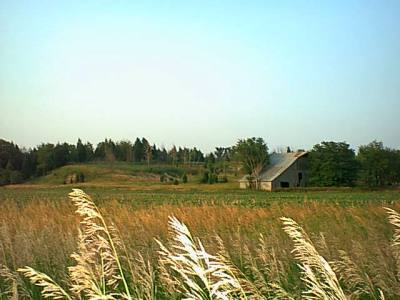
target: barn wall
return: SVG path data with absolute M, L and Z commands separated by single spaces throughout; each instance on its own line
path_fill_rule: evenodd
M 272 182 L 272 190 L 281 189 L 281 182 L 288 182 L 289 184 L 289 188 L 299 187 L 303 187 L 306 186 L 308 179 L 308 175 L 306 171 L 307 158 L 305 157 L 300 157 L 288 168 L 279 176 Z M 299 181 L 298 173 L 302 173 L 302 178 L 300 182 Z
M 239 182 L 240 188 L 241 189 L 246 189 L 250 187 L 249 182 L 247 181 L 241 181 Z
M 267 182 L 263 181 L 265 182 L 261 182 L 261 187 L 259 187 L 263 190 L 270 191 L 272 190 L 272 184 L 271 182 Z

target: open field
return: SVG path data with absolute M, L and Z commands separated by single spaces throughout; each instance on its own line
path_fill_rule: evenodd
M 387 220 L 383 207 L 391 207 L 400 211 L 400 194 L 398 190 L 372 191 L 341 189 L 324 191 L 308 190 L 267 193 L 258 191 L 239 190 L 235 182 L 211 185 L 202 185 L 195 182 L 176 186 L 155 182 L 151 185 L 134 182 L 124 185 L 116 184 L 103 185 L 90 181 L 77 185 L 91 195 L 105 217 L 116 225 L 132 262 L 136 263 L 137 251 L 150 260 L 156 274 L 158 246 L 153 238 L 166 242 L 168 235 L 168 217 L 174 215 L 191 229 L 193 235 L 199 237 L 212 254 L 220 250 L 214 236 L 220 236 L 235 265 L 254 281 L 261 273 L 266 282 L 276 282 L 294 295 L 299 295 L 302 286 L 299 270 L 291 253 L 292 243 L 282 229 L 280 217 L 285 216 L 297 220 L 310 236 L 320 253 L 329 260 L 340 260 L 344 250 L 362 274 L 368 274 L 374 291 L 383 290 L 387 299 L 395 299 L 400 296 L 400 286 L 396 278 L 395 259 L 389 246 L 393 231 Z M 61 282 L 66 282 L 66 269 L 73 264 L 70 254 L 76 251 L 77 229 L 80 219 L 74 212 L 74 207 L 67 196 L 71 189 L 71 185 L 63 185 L 43 180 L 33 183 L 0 188 L 0 263 L 14 270 L 27 264 L 52 276 Z M 158 283 L 158 298 L 174 298 Z M 38 290 L 25 283 L 29 288 L 35 298 L 39 298 Z M 344 287 L 349 294 L 355 287 L 343 282 Z M 261 253 L 260 234 L 264 249 Z M 4 293 L 5 285 L 3 280 L 2 287 Z

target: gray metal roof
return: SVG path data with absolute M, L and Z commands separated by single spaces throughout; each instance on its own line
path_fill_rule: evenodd
M 272 181 L 280 175 L 287 169 L 300 157 L 308 153 L 304 151 L 296 151 L 298 152 L 282 153 L 272 153 L 269 157 L 270 161 L 266 168 L 261 172 L 260 179 L 262 181 Z M 240 180 L 245 181 L 249 180 L 247 175 Z

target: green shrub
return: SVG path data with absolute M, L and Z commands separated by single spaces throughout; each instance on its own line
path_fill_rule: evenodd
M 210 172 L 207 170 L 205 170 L 202 174 L 202 176 L 200 182 L 203 183 L 208 183 L 209 181 L 209 176 Z
M 85 181 L 85 177 L 83 173 L 84 172 L 79 172 L 78 175 L 78 182 L 84 182 Z
M 188 178 L 186 172 L 182 177 L 182 181 L 183 183 L 187 183 L 188 182 Z
M 218 178 L 216 174 L 214 173 L 210 173 L 208 179 L 208 183 L 211 184 L 218 182 Z

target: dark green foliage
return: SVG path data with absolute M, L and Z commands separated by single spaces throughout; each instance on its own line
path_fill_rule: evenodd
M 139 162 L 143 160 L 144 158 L 144 148 L 142 143 L 140 139 L 138 138 L 137 138 L 133 146 L 133 158 L 135 162 Z
M 203 183 L 213 184 L 218 182 L 218 176 L 214 171 L 213 169 L 207 169 L 209 168 L 205 169 L 202 175 L 200 182 Z
M 76 145 L 77 152 L 77 156 L 78 162 L 83 162 L 87 161 L 88 157 L 87 151 L 85 147 L 80 139 L 78 139 L 77 146 Z
M 85 177 L 83 173 L 84 172 L 79 172 L 78 175 L 78 182 L 84 182 L 85 181 Z
M 213 184 L 218 182 L 218 176 L 214 173 L 209 173 L 208 180 L 208 184 Z
M 9 180 L 10 184 L 15 184 L 22 183 L 23 181 L 23 176 L 22 172 L 16 170 L 9 172 Z
M 121 141 L 117 143 L 116 142 L 116 147 L 115 152 L 116 160 L 121 161 L 133 162 L 133 146 L 131 142 L 129 141 Z
M 37 167 L 39 175 L 46 175 L 48 171 L 49 171 L 55 168 L 55 164 L 54 145 L 49 143 L 47 144 L 41 144 L 37 149 L 37 163 L 38 163 Z
M 1 169 L 0 167 L 0 186 L 9 184 L 10 182 L 10 171 L 9 171 L 5 169 Z
M 358 166 L 356 159 L 354 150 L 350 149 L 348 144 L 344 142 L 321 142 L 320 144 L 316 144 L 309 153 L 309 159 L 308 163 L 309 167 L 310 184 L 316 186 L 353 186 L 357 178 Z
M 177 153 L 178 155 L 177 150 L 175 144 L 171 149 L 168 154 L 173 165 L 176 165 L 177 163 Z
M 209 174 L 210 174 L 209 170 L 204 170 L 204 173 L 203 171 L 202 176 L 200 182 L 204 184 L 204 183 L 208 183 L 209 181 Z
M 92 144 L 88 142 L 84 145 L 81 140 L 79 138 L 76 147 L 76 154 L 74 154 L 75 158 L 77 162 L 86 162 L 92 160 L 94 155 L 93 146 Z M 71 156 L 70 161 L 74 161 L 74 160 Z
M 0 168 L 7 169 L 12 169 L 21 170 L 24 157 L 24 156 L 22 152 L 19 148 L 18 146 L 11 142 L 8 142 L 4 140 L 0 139 Z
M 24 153 L 24 158 L 21 171 L 22 171 L 23 175 L 24 178 L 27 179 L 35 175 L 36 174 L 37 158 L 36 153 L 36 149 L 35 149 L 28 152 Z
M 57 144 L 54 148 L 53 152 L 53 156 L 54 162 L 53 160 L 54 165 L 51 169 L 56 168 L 66 165 L 70 160 L 70 146 L 66 143 L 62 143 L 64 144 Z
M 179 180 L 178 179 L 174 179 L 173 183 L 174 185 L 178 185 L 179 184 Z
M 165 176 L 163 173 L 160 177 L 160 182 L 164 182 L 165 180 Z
M 222 173 L 223 171 L 224 177 L 226 177 L 226 174 L 228 163 L 231 160 L 232 156 L 232 148 L 228 147 L 216 147 L 214 152 L 216 159 L 217 168 L 221 170 Z
M 359 152 L 357 158 L 360 163 L 361 168 L 360 173 L 360 181 L 364 184 L 372 187 L 375 186 L 381 186 L 399 184 L 400 182 L 400 151 L 384 147 L 382 142 L 373 141 L 367 145 L 360 146 Z
M 187 183 L 188 181 L 188 177 L 186 173 L 184 173 L 182 177 L 182 181 L 183 183 Z

